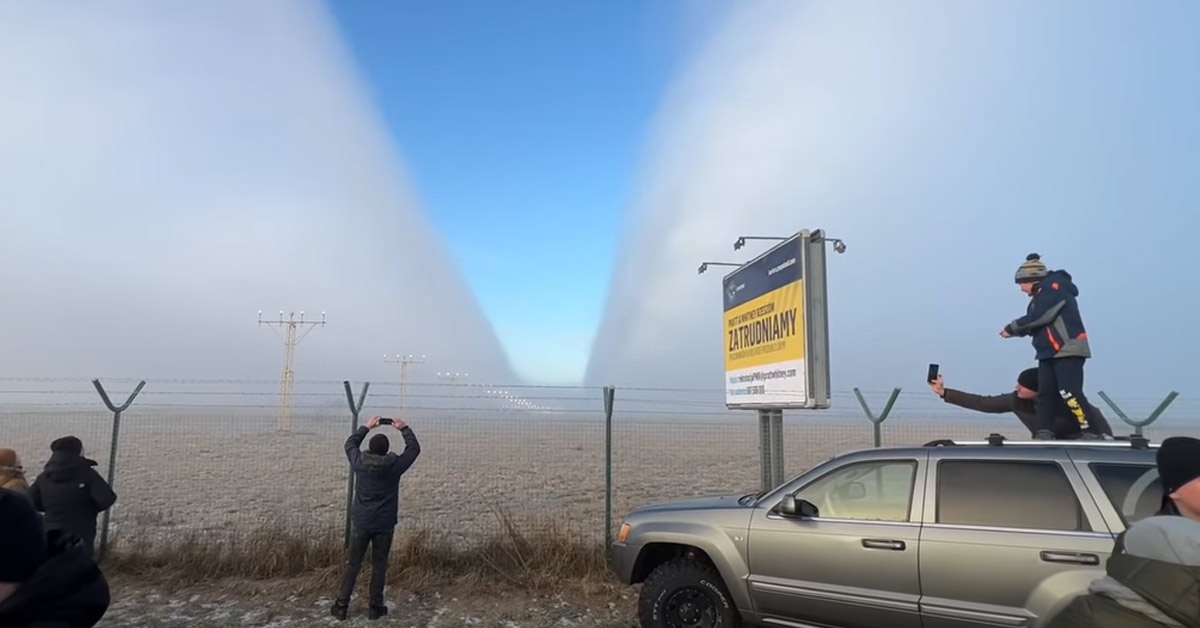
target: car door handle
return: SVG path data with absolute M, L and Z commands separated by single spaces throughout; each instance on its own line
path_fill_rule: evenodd
M 1086 565 L 1100 565 L 1100 560 L 1097 555 L 1088 553 L 1042 551 L 1040 554 L 1041 559 L 1046 562 L 1062 563 Z
M 861 543 L 864 548 L 875 549 L 883 549 L 897 551 L 902 551 L 906 549 L 906 545 L 904 541 L 896 540 L 872 539 L 862 539 Z

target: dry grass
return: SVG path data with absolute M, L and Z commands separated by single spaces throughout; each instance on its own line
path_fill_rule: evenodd
M 389 585 L 410 590 L 473 588 L 501 584 L 532 592 L 569 590 L 588 595 L 612 587 L 603 546 L 571 533 L 564 524 L 548 520 L 538 525 L 517 524 L 508 512 L 492 506 L 492 515 L 498 522 L 497 532 L 481 542 L 465 546 L 462 541 L 426 528 L 398 536 L 394 540 L 389 569 Z M 153 542 L 134 538 L 116 538 L 103 563 L 106 572 L 116 577 L 152 582 L 166 591 L 178 591 L 199 585 L 261 590 L 284 587 L 290 592 L 300 594 L 334 590 L 341 576 L 345 559 L 342 531 L 296 529 L 281 522 L 231 537 L 208 537 L 197 533 L 172 541 Z M 358 583 L 363 587 L 370 579 L 369 550 Z

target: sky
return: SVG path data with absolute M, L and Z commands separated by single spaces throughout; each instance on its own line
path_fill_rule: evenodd
M 1033 358 L 1027 340 L 1000 340 L 998 329 L 1025 309 L 1011 274 L 1029 251 L 1075 274 L 1093 349 L 1087 384 L 1140 398 L 1195 389 L 1190 360 L 1200 342 L 1191 328 L 1200 252 L 1196 249 L 1200 81 L 1192 66 L 1200 54 L 1200 8 L 1189 2 L 934 3 L 757 1 L 739 2 L 319 3 L 248 4 L 225 1 L 188 5 L 127 2 L 105 12 L 59 1 L 0 5 L 0 89 L 20 97 L 0 100 L 0 292 L 9 308 L 0 335 L 0 375 L 275 377 L 281 345 L 254 321 L 258 310 L 329 310 L 330 325 L 306 338 L 299 357 L 302 377 L 391 377 L 382 353 L 427 353 L 432 371 L 471 371 L 473 380 L 721 388 L 721 272 L 696 276 L 700 260 L 743 261 L 762 249 L 731 250 L 734 238 L 823 228 L 849 246 L 829 260 L 833 389 L 919 387 L 927 363 L 939 361 L 950 385 L 1001 393 Z
M 393 140 L 406 157 L 412 177 L 431 220 L 488 316 L 519 374 L 549 384 L 581 381 L 600 318 L 617 242 L 617 230 L 636 169 L 644 137 L 671 73 L 715 29 L 726 9 L 715 2 L 707 7 L 679 0 L 595 2 L 479 2 L 451 3 L 422 0 L 398 3 L 356 1 L 329 3 L 388 126 Z
M 721 382 L 721 271 L 696 276 L 699 261 L 747 261 L 763 247 L 733 253 L 731 243 L 740 235 L 784 235 L 818 227 L 847 242 L 847 253 L 828 258 L 833 390 L 921 390 L 928 362 L 939 363 L 949 386 L 995 394 L 1011 389 L 1016 373 L 1035 363 L 1028 339 L 1000 339 L 1002 325 L 1024 313 L 1026 301 L 1014 284 L 1013 273 L 1029 252 L 1038 252 L 1052 269 L 1066 268 L 1075 278 L 1093 352 L 1085 387 L 1143 400 L 1195 389 L 1193 356 L 1200 350 L 1200 336 L 1191 329 L 1200 281 L 1190 269 L 1200 268 L 1200 250 L 1192 244 L 1200 223 L 1196 202 L 1200 185 L 1200 76 L 1192 67 L 1200 55 L 1200 5 L 1178 1 L 1144 5 L 1111 2 L 1003 3 L 835 3 L 742 2 L 708 45 L 674 79 L 656 115 L 649 161 L 639 173 L 588 370 L 588 382 L 623 385 L 690 386 Z
M 396 381 L 398 366 L 384 361 L 384 354 L 428 355 L 417 377 L 448 370 L 475 373 L 484 381 L 515 381 L 516 375 L 486 316 L 430 222 L 335 22 L 319 3 L 246 3 L 222 0 L 202 3 L 125 2 L 114 7 L 62 2 L 4 3 L 0 7 L 0 104 L 0 279 L 5 324 L 0 327 L 0 377 L 104 377 L 270 379 L 280 377 L 284 343 L 258 316 L 278 320 L 280 309 L 318 321 L 325 310 L 328 324 L 312 331 L 296 351 L 296 379 Z

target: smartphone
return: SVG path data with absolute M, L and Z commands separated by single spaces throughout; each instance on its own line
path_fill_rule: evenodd
M 927 382 L 931 383 L 937 380 L 939 372 L 939 364 L 930 363 L 928 369 L 927 378 Z
M 382 418 L 378 421 L 380 425 L 390 425 L 394 424 L 394 420 L 391 418 Z

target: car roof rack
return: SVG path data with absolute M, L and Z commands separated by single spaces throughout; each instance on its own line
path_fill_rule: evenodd
M 992 433 L 983 440 L 970 440 L 938 439 L 925 443 L 925 447 L 956 446 L 1038 446 L 1084 448 L 1093 447 L 1142 449 L 1157 448 L 1159 445 L 1140 435 L 1132 435 L 1125 437 L 1116 437 L 1112 440 L 1011 440 L 999 433 Z

